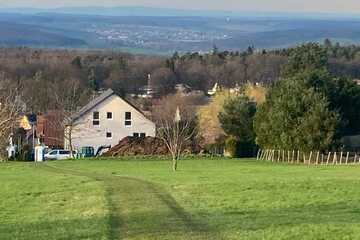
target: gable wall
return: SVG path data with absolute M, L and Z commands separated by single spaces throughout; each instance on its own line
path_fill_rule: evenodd
M 72 132 L 72 140 L 74 148 L 78 150 L 85 146 L 90 146 L 94 147 L 95 151 L 101 146 L 108 145 L 115 146 L 119 141 L 128 136 L 133 136 L 133 133 L 146 133 L 146 136 L 155 136 L 156 130 L 155 124 L 146 118 L 134 108 L 118 96 L 113 95 L 98 105 L 75 122 L 74 130 Z M 93 126 L 93 112 L 98 111 L 100 115 L 100 126 Z M 132 126 L 125 126 L 125 112 L 131 112 L 132 116 Z M 107 112 L 112 112 L 113 116 L 112 120 L 107 119 Z M 112 132 L 112 139 L 108 139 L 106 136 L 106 132 Z

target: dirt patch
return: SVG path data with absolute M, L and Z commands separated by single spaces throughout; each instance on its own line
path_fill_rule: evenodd
M 140 138 L 132 137 L 127 137 L 119 142 L 120 143 L 109 150 L 109 151 L 103 154 L 103 156 L 108 157 L 123 156 L 146 155 L 168 155 L 169 152 L 165 144 L 162 139 L 151 137 Z M 199 147 L 189 144 L 185 149 L 185 153 L 199 153 Z
M 162 140 L 157 138 L 149 137 L 141 138 L 131 137 L 127 137 L 119 142 L 120 143 L 109 150 L 109 151 L 102 155 L 108 157 L 118 156 L 122 156 L 143 155 L 165 155 L 169 153 L 166 146 Z

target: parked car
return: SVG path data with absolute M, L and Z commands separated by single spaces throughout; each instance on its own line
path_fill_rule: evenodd
M 56 150 L 52 150 L 45 154 L 45 160 L 60 160 L 69 159 L 76 156 L 76 151 L 73 151 L 73 156 L 71 156 L 71 152 L 68 150 L 58 149 Z

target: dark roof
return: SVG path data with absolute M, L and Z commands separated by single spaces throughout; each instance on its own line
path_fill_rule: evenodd
M 97 97 L 95 98 L 86 105 L 80 109 L 77 113 L 72 116 L 73 121 L 77 120 L 79 118 L 88 112 L 99 104 L 104 101 L 108 98 L 114 94 L 115 94 L 113 90 L 112 89 L 108 89 Z
M 35 114 L 27 114 L 26 117 L 27 117 L 29 122 L 32 124 L 37 122 L 37 115 Z

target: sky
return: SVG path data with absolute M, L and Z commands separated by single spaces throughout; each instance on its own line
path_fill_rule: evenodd
M 288 11 L 293 12 L 310 12 L 353 13 L 360 13 L 360 5 L 359 0 L 195 0 L 116 0 L 37 0 L 0 0 L 0 8 L 23 7 L 48 8 L 64 7 L 99 6 L 142 6 L 168 8 L 206 10 L 220 10 L 243 11 L 255 11 L 284 12 Z

